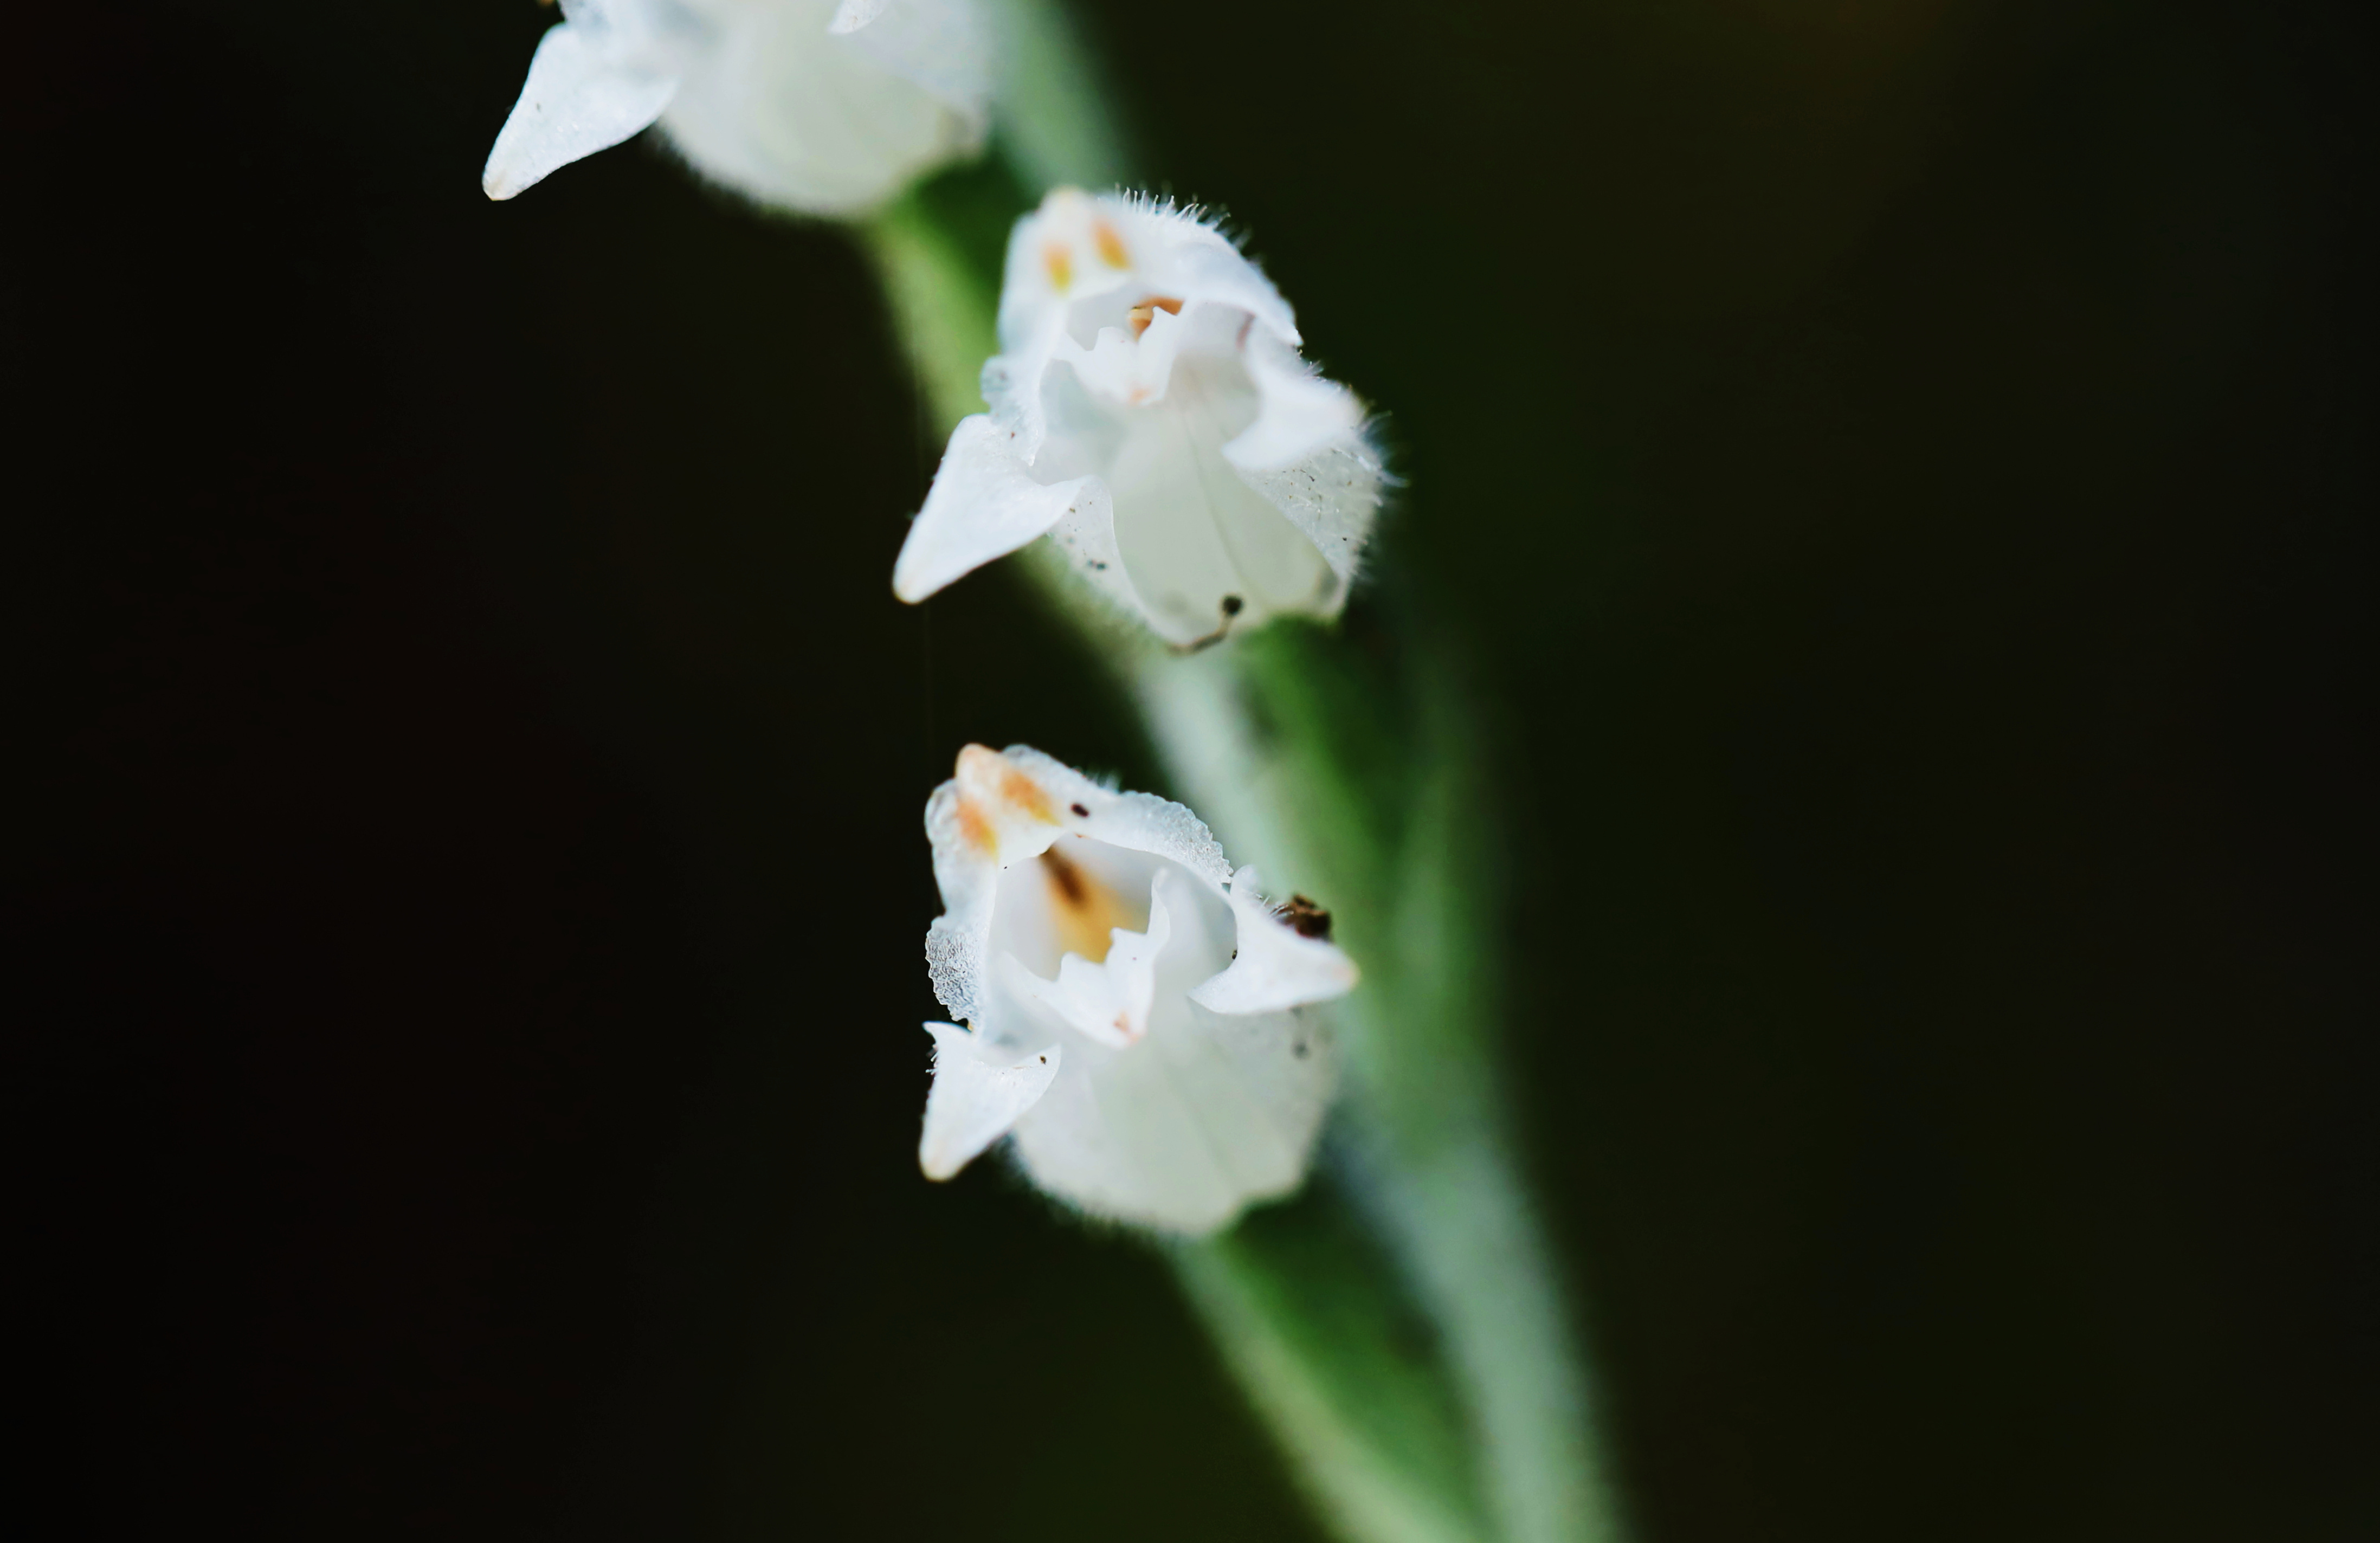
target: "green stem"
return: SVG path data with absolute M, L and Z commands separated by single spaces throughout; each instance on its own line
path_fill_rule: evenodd
M 1298 1197 L 1255 1212 L 1221 1235 L 1168 1249 L 1185 1295 L 1293 1464 L 1293 1472 L 1328 1525 L 1348 1543 L 1488 1543 L 1494 1537 L 1478 1504 L 1476 1477 L 1460 1397 L 1442 1373 L 1435 1329 L 1400 1284 L 1394 1259 L 1384 1257 L 1365 1216 L 1327 1175 L 1318 1175 Z
M 1597 1462 L 1592 1407 L 1550 1247 L 1522 1174 L 1509 1101 L 1497 1077 L 1499 996 L 1488 789 L 1481 787 L 1460 693 L 1443 670 L 1422 669 L 1406 726 L 1395 723 L 1395 684 L 1363 667 L 1346 640 L 1319 627 L 1278 624 L 1224 651 L 1148 663 L 1139 674 L 1141 701 L 1184 791 L 1233 851 L 1254 857 L 1274 892 L 1308 888 L 1334 911 L 1338 937 L 1366 971 L 1366 984 L 1339 1009 L 1348 1064 L 1354 1189 L 1434 1324 L 1476 1450 L 1483 1502 L 1508 1543 L 1585 1543 L 1623 1537 L 1615 1497 Z

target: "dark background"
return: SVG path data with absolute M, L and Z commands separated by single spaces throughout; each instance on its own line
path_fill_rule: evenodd
M 2371 55 L 2343 6 L 2078 4 L 1106 4 L 1089 14 L 1152 168 L 1245 227 L 1330 369 L 1384 407 L 1409 489 L 1385 555 L 1479 656 L 1505 782 L 1526 1137 L 1560 1230 L 1645 1540 L 2375 1537 L 2370 1052 L 2374 999 Z M 990 1169 L 937 1188 L 914 1173 L 931 892 L 917 810 L 960 742 L 1020 740 L 1145 781 L 1148 757 L 1091 664 L 997 572 L 911 612 L 889 599 L 889 565 L 934 460 L 863 261 L 834 229 L 759 218 L 632 145 L 491 207 L 476 177 L 548 13 L 523 0 L 393 6 L 56 6 L 18 33 L 5 148 L 12 802 L 7 882 L 12 1452 L 51 1537 L 1313 1538 L 1289 1482 L 1149 1256 L 1062 1223 Z

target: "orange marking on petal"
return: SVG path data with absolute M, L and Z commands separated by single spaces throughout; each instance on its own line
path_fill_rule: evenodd
M 1135 339 L 1139 338 L 1152 322 L 1155 312 L 1160 310 L 1176 315 L 1180 313 L 1184 303 L 1181 299 L 1169 297 L 1153 297 L 1130 309 L 1128 315 L 1128 322 Z
M 1003 759 L 1000 789 L 1001 796 L 1010 807 L 1043 823 L 1056 824 L 1057 819 L 1047 795 L 1027 774 Z
M 1053 848 L 1043 853 L 1039 860 L 1050 887 L 1053 922 L 1062 952 L 1075 954 L 1094 964 L 1104 963 L 1110 952 L 1115 930 L 1142 931 L 1148 925 L 1146 917 L 1135 912 L 1116 891 Z
M 988 857 L 996 857 L 999 844 L 996 830 L 986 813 L 974 799 L 962 796 L 956 803 L 955 814 L 962 838 L 967 844 Z
M 1110 267 L 1121 270 L 1131 265 L 1128 251 L 1120 234 L 1111 224 L 1104 220 L 1094 222 L 1092 228 L 1094 245 L 1100 258 Z
M 1053 241 L 1045 246 L 1043 256 L 1044 264 L 1053 289 L 1062 295 L 1071 287 L 1073 274 L 1073 253 L 1065 244 Z

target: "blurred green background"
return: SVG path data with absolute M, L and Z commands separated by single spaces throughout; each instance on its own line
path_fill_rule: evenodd
M 1220 207 L 1297 308 L 1312 355 L 1384 409 L 1402 495 L 1380 562 L 1478 680 L 1508 839 L 1497 905 L 1519 962 L 1514 1078 L 1645 1540 L 2374 1537 L 2373 708 L 2371 51 L 2344 5 L 1103 4 L 1082 15 L 1162 188 Z M 931 1002 L 918 942 L 936 905 L 917 816 L 960 743 L 1023 741 L 1148 786 L 1158 775 L 1121 699 L 1014 576 L 994 570 L 906 611 L 887 576 L 936 457 L 862 257 L 840 231 L 758 216 L 636 143 L 491 207 L 476 178 L 549 12 L 525 0 L 379 7 L 91 4 L 39 18 L 7 107 L 11 686 L 30 782 L 6 847 L 17 1020 L 6 1082 L 21 1184 L 20 1451 L 82 1534 L 123 1537 L 217 1525 L 281 1537 L 1311 1538 L 1320 1536 L 1152 1257 L 1066 1222 L 991 1168 L 930 1187 L 913 1170 Z

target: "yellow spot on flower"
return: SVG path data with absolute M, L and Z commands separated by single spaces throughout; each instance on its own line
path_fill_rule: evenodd
M 1073 253 L 1065 244 L 1054 241 L 1046 245 L 1043 253 L 1044 264 L 1053 289 L 1062 296 L 1071 286 L 1073 276 Z
M 1102 220 L 1093 223 L 1092 231 L 1095 248 L 1102 261 L 1110 267 L 1121 270 L 1130 266 L 1129 254 L 1121 236 L 1111 223 Z

